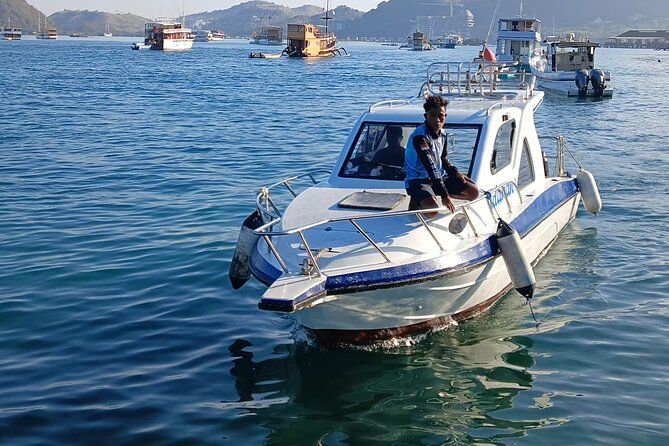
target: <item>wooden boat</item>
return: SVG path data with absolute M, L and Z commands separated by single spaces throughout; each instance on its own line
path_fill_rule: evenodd
M 333 19 L 329 15 L 329 0 L 326 7 L 326 13 L 323 19 L 325 22 L 325 31 L 323 34 L 316 25 L 310 24 L 288 24 L 288 46 L 282 51 L 290 57 L 328 57 L 348 55 L 347 51 L 343 48 L 336 46 L 336 38 L 334 33 L 328 31 L 328 22 Z

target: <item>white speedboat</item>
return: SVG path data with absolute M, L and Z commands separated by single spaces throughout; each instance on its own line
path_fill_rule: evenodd
M 516 64 L 513 68 L 517 71 L 522 70 L 530 72 L 530 59 L 533 54 L 541 50 L 541 24 L 540 20 L 532 18 L 520 18 L 504 19 L 498 20 L 497 43 L 495 55 L 497 62 L 504 64 Z
M 612 97 L 613 91 L 610 72 L 596 67 L 595 62 L 595 49 L 601 45 L 587 41 L 575 41 L 572 34 L 569 38 L 547 42 L 545 52 L 537 54 L 531 59 L 531 71 L 537 78 L 538 85 L 542 88 L 560 92 L 570 96 L 581 96 Z
M 144 45 L 149 46 L 152 50 L 175 51 L 182 51 L 191 49 L 195 40 L 192 36 L 191 29 L 183 27 L 183 23 L 167 21 L 157 21 L 155 22 L 149 22 L 145 24 L 145 40 Z
M 255 211 L 243 224 L 230 272 L 233 288 L 239 288 L 252 275 L 269 287 L 260 300 L 259 309 L 288 313 L 322 344 L 362 344 L 444 327 L 483 312 L 513 287 L 523 290 L 514 258 L 499 253 L 504 236 L 497 233 L 501 219 L 511 224 L 519 235 L 516 247 L 535 263 L 555 240 L 560 232 L 575 216 L 583 189 L 588 208 L 596 213 L 601 206 L 591 175 L 583 170 L 578 179 L 564 170 L 563 146 L 559 138 L 556 173 L 550 175 L 534 124 L 534 112 L 543 101 L 543 92 L 533 91 L 533 76 L 523 73 L 506 82 L 519 81 L 518 85 L 506 89 L 498 78 L 499 65 L 466 62 L 430 64 L 427 80 L 414 99 L 381 102 L 374 105 L 358 119 L 331 173 L 308 173 L 283 180 L 258 191 Z M 404 189 L 403 150 L 388 151 L 391 131 L 405 148 L 412 130 L 424 122 L 422 107 L 425 95 L 443 95 L 449 99 L 445 129 L 449 142 L 449 159 L 478 184 L 483 193 L 474 202 L 455 201 L 455 213 L 441 207 L 436 218 L 428 219 L 420 211 L 408 211 L 408 198 Z M 312 185 L 300 193 L 298 186 L 303 179 Z M 526 260 L 520 275 L 532 272 Z M 284 206 L 280 203 L 281 192 L 289 198 Z

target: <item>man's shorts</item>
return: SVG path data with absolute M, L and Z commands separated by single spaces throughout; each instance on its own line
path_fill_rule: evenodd
M 406 190 L 410 197 L 409 210 L 413 210 L 420 209 L 420 203 L 425 199 L 431 197 L 437 197 L 432 187 L 432 180 L 428 179 L 414 179 L 409 181 L 408 187 Z M 444 179 L 445 185 L 449 195 L 458 194 L 462 193 L 467 186 L 467 182 L 463 180 L 458 176 L 449 176 Z M 436 202 L 441 205 L 440 201 Z

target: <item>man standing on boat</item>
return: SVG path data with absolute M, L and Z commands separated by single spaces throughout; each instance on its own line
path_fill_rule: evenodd
M 429 96 L 423 105 L 425 122 L 416 128 L 410 137 L 405 153 L 405 186 L 410 198 L 409 210 L 428 209 L 439 207 L 436 197 L 441 197 L 442 204 L 454 213 L 455 207 L 450 198 L 468 200 L 475 200 L 479 194 L 476 184 L 464 174 L 458 172 L 457 168 L 447 160 L 447 141 L 446 136 L 442 131 L 447 114 L 446 109 L 449 101 L 439 96 Z M 429 218 L 436 216 L 436 212 L 428 215 Z

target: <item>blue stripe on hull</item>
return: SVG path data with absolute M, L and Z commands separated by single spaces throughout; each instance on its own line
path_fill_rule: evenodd
M 447 267 L 443 258 L 433 259 L 410 264 L 374 270 L 328 277 L 325 284 L 326 294 L 342 294 L 356 292 L 363 289 L 368 291 L 373 289 L 393 287 L 432 279 L 458 272 L 491 259 L 497 254 L 498 248 L 494 235 L 484 241 L 460 253 L 460 261 L 454 266 Z M 556 209 L 578 192 L 576 180 L 558 182 L 539 196 L 521 213 L 511 223 L 523 238 L 528 233 Z M 255 248 L 251 260 L 251 268 L 254 276 L 268 286 L 281 276 L 281 271 L 271 265 Z M 267 299 L 261 300 L 261 307 L 271 306 L 273 310 L 291 312 L 305 305 L 314 295 L 310 291 L 290 301 Z

